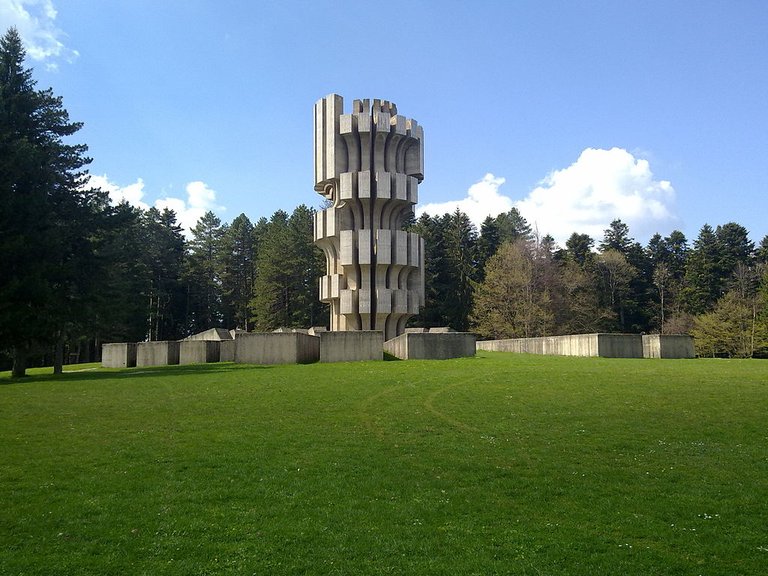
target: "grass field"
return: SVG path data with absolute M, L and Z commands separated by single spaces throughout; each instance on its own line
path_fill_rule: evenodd
M 0 575 L 416 574 L 625 575 L 768 575 L 768 362 L 713 360 L 621 360 L 482 353 L 471 359 L 267 367 L 229 364 L 75 372 L 56 378 L 41 373 L 18 382 L 0 374 Z

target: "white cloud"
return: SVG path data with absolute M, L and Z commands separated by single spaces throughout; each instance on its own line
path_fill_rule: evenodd
M 468 190 L 466 198 L 460 200 L 426 204 L 417 209 L 417 216 L 425 213 L 435 216 L 440 216 L 446 213 L 453 213 L 457 208 L 466 214 L 479 229 L 482 222 L 489 216 L 495 216 L 501 213 L 509 211 L 513 205 L 512 199 L 499 193 L 499 188 L 505 182 L 505 178 L 498 178 L 488 172 L 480 181 L 472 185 Z
M 65 46 L 61 39 L 65 35 L 55 24 L 57 12 L 51 0 L 0 0 L 0 22 L 4 22 L 3 27 L 15 26 L 19 32 L 24 44 L 28 56 L 33 60 L 44 63 L 49 70 L 58 68 L 57 60 L 62 59 L 71 62 L 79 56 L 78 52 Z
M 150 206 L 141 200 L 145 197 L 144 188 L 144 182 L 140 177 L 135 183 L 122 187 L 110 181 L 105 173 L 104 175 L 91 175 L 87 185 L 108 192 L 111 204 L 115 205 L 123 201 L 125 201 L 134 206 L 139 207 L 145 210 Z
M 190 231 L 204 214 L 209 211 L 222 211 L 227 208 L 217 205 L 216 200 L 216 192 L 201 181 L 188 182 L 186 186 L 187 199 L 183 200 L 178 198 L 168 197 L 156 200 L 154 205 L 159 209 L 168 208 L 172 210 L 176 213 L 178 223 L 183 227 L 188 236 Z
M 547 176 L 522 200 L 515 201 L 499 191 L 505 179 L 489 173 L 470 187 L 465 198 L 460 200 L 429 204 L 418 208 L 417 214 L 441 215 L 459 209 L 466 213 L 478 228 L 488 215 L 495 216 L 516 207 L 534 229 L 543 235 L 550 234 L 562 246 L 573 232 L 588 234 L 597 241 L 601 240 L 604 232 L 612 220 L 619 218 L 630 227 L 630 234 L 638 239 L 646 238 L 656 232 L 670 231 L 678 219 L 674 211 L 675 192 L 669 181 L 654 179 L 648 161 L 634 156 L 624 149 L 614 148 L 609 150 L 588 148 L 583 151 L 575 162 L 566 168 L 554 171 Z
M 573 232 L 584 233 L 599 241 L 611 221 L 618 218 L 628 225 L 632 236 L 642 238 L 672 226 L 677 220 L 674 210 L 675 192 L 669 181 L 655 180 L 647 160 L 637 158 L 622 148 L 613 148 L 609 150 L 587 148 L 571 166 L 551 173 L 524 199 L 514 203 L 522 215 L 543 234 L 551 234 L 561 245 Z
M 192 181 L 187 184 L 185 189 L 187 197 L 183 199 L 172 197 L 166 197 L 155 200 L 154 207 L 160 210 L 167 208 L 175 212 L 178 223 L 184 228 L 185 234 L 189 235 L 191 230 L 202 216 L 208 211 L 223 211 L 227 208 L 216 204 L 216 192 L 201 181 Z M 114 206 L 120 202 L 125 201 L 146 211 L 150 206 L 145 202 L 144 181 L 139 177 L 135 183 L 125 186 L 120 186 L 112 181 L 105 175 L 91 175 L 87 186 L 101 189 L 109 194 L 110 201 Z

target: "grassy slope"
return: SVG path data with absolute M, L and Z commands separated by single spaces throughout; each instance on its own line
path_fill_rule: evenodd
M 768 363 L 755 361 L 691 360 L 687 361 L 582 359 L 484 353 L 474 359 L 270 367 L 216 365 L 73 373 L 56 379 L 43 375 L 0 387 L 0 574 L 687 574 L 764 574 L 768 555 Z

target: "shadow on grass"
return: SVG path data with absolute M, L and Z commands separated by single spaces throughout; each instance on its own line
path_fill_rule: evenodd
M 45 374 L 29 374 L 20 378 L 12 378 L 8 372 L 0 374 L 0 386 L 5 385 L 46 382 L 89 381 L 95 381 L 125 378 L 154 378 L 183 377 L 191 375 L 236 372 L 244 370 L 258 370 L 274 368 L 270 365 L 238 364 L 227 362 L 219 363 L 159 366 L 152 366 L 118 369 L 105 369 L 101 368 L 67 371 L 57 375 L 51 373 Z

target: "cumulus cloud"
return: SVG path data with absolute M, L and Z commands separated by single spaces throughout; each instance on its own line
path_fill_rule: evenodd
M 499 193 L 499 188 L 505 183 L 505 179 L 501 177 L 498 178 L 488 172 L 480 181 L 472 185 L 468 190 L 466 198 L 460 200 L 426 204 L 417 209 L 417 216 L 425 213 L 436 216 L 454 212 L 457 208 L 466 214 L 478 228 L 482 222 L 489 216 L 495 216 L 501 213 L 509 211 L 513 205 L 512 199 Z
M 187 233 L 194 227 L 197 222 L 206 212 L 211 211 L 215 212 L 225 210 L 225 207 L 221 206 L 216 203 L 216 192 L 205 183 L 201 181 L 188 182 L 186 186 L 187 199 L 183 200 L 178 198 L 168 197 L 156 200 L 154 205 L 159 209 L 169 208 L 177 214 L 177 220 Z
M 574 232 L 585 233 L 598 240 L 602 238 L 603 232 L 611 221 L 618 218 L 629 225 L 632 236 L 643 238 L 674 225 L 677 220 L 674 210 L 675 193 L 670 181 L 654 179 L 648 160 L 638 158 L 622 148 L 613 148 L 609 150 L 588 148 L 584 150 L 576 161 L 568 167 L 551 173 L 524 199 L 514 203 L 522 215 L 543 234 L 550 234 L 561 244 Z
M 142 201 L 145 195 L 144 190 L 144 182 L 140 177 L 135 183 L 122 187 L 109 180 L 106 174 L 102 175 L 91 175 L 87 185 L 94 188 L 98 188 L 109 193 L 110 202 L 114 205 L 124 201 L 134 206 L 139 207 L 145 210 L 149 208 L 149 205 Z
M 525 198 L 516 201 L 499 190 L 506 180 L 489 173 L 470 187 L 464 199 L 424 205 L 416 214 L 441 215 L 459 209 L 466 213 L 478 228 L 487 216 L 495 216 L 515 207 L 541 235 L 549 234 L 562 245 L 573 232 L 585 233 L 599 241 L 612 220 L 619 219 L 630 226 L 630 233 L 637 238 L 646 238 L 654 233 L 672 229 L 678 220 L 674 210 L 675 193 L 670 181 L 655 179 L 647 160 L 640 158 L 621 148 L 613 148 L 609 150 L 587 148 L 572 165 L 548 174 Z
M 0 0 L 0 22 L 7 23 L 3 26 L 15 26 L 23 40 L 27 54 L 32 60 L 44 63 L 48 69 L 57 69 L 60 58 L 71 63 L 80 55 L 77 51 L 67 47 L 61 40 L 66 36 L 56 25 L 57 12 L 51 0 Z
M 185 199 L 168 196 L 155 200 L 153 206 L 160 210 L 167 208 L 175 212 L 177 221 L 188 235 L 199 219 L 208 211 L 224 211 L 226 208 L 217 204 L 215 191 L 202 181 L 194 181 L 188 183 L 185 188 L 186 195 Z M 121 186 L 109 180 L 108 175 L 91 175 L 87 186 L 101 189 L 109 194 L 110 202 L 115 205 L 123 201 L 147 211 L 150 206 L 145 202 L 144 181 L 139 177 L 135 183 L 125 186 Z

